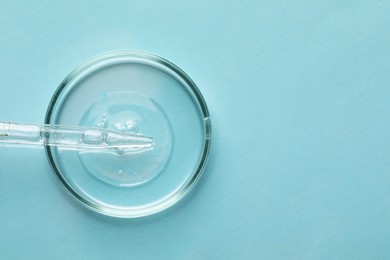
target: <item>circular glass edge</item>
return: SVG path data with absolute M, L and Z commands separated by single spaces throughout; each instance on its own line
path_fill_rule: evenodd
M 175 193 L 164 200 L 150 206 L 144 207 L 138 207 L 129 209 L 121 208 L 110 208 L 92 202 L 82 197 L 70 186 L 57 168 L 50 147 L 45 146 L 45 151 L 50 165 L 61 185 L 67 193 L 79 203 L 87 208 L 98 213 L 112 217 L 125 218 L 137 218 L 155 214 L 169 208 L 178 202 L 193 189 L 200 178 L 205 168 L 209 156 L 211 145 L 211 126 L 210 115 L 205 101 L 200 91 L 196 85 L 184 71 L 171 62 L 161 57 L 150 53 L 137 51 L 116 51 L 97 56 L 84 63 L 79 66 L 66 76 L 54 93 L 48 106 L 44 122 L 45 124 L 49 124 L 52 116 L 53 109 L 59 96 L 71 80 L 76 77 L 89 68 L 105 60 L 123 57 L 146 59 L 160 64 L 171 70 L 187 83 L 200 107 L 204 122 L 203 121 L 204 137 L 202 155 L 198 163 L 196 170 L 192 174 L 190 179 L 178 189 Z

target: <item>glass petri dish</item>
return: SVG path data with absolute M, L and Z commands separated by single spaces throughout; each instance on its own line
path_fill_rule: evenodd
M 153 148 L 131 153 L 119 150 L 114 153 L 93 153 L 64 150 L 59 147 L 46 147 L 46 153 L 51 166 L 59 181 L 72 197 L 86 207 L 102 214 L 116 217 L 133 218 L 150 215 L 161 211 L 175 204 L 189 192 L 197 182 L 204 169 L 210 149 L 211 129 L 209 113 L 205 102 L 199 90 L 192 80 L 180 69 L 169 61 L 155 55 L 139 52 L 114 52 L 97 57 L 78 67 L 65 78 L 54 94 L 48 108 L 45 120 L 45 124 L 74 125 L 105 128 L 153 138 Z

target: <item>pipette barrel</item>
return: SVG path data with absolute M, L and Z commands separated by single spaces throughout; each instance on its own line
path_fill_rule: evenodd
M 141 135 L 137 135 L 111 130 L 100 128 L 77 126 L 49 125 L 24 124 L 7 122 L 0 122 L 0 144 L 2 143 L 18 145 L 33 145 L 56 146 L 65 149 L 97 150 L 116 149 L 124 149 L 134 151 L 139 151 L 152 149 L 154 144 L 152 138 Z

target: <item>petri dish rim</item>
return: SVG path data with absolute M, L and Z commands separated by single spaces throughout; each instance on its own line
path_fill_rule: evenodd
M 149 53 L 137 51 L 116 51 L 100 55 L 84 63 L 79 66 L 66 76 L 54 93 L 49 103 L 45 118 L 45 124 L 50 124 L 55 106 L 58 98 L 72 80 L 77 77 L 90 68 L 109 59 L 124 58 L 132 58 L 144 60 L 157 63 L 170 71 L 185 82 L 190 89 L 191 93 L 196 100 L 203 118 L 203 130 L 204 134 L 202 152 L 195 171 L 191 174 L 189 179 L 182 185 L 176 189 L 173 195 L 162 201 L 158 201 L 154 204 L 143 207 L 107 207 L 107 205 L 95 203 L 86 199 L 75 191 L 68 183 L 57 166 L 50 147 L 46 146 L 45 151 L 50 165 L 61 185 L 69 195 L 82 205 L 96 212 L 113 217 L 126 218 L 136 218 L 151 215 L 162 211 L 172 206 L 181 200 L 185 195 L 189 193 L 196 184 L 203 173 L 210 152 L 211 144 L 211 128 L 210 115 L 204 99 L 200 91 L 196 85 L 184 71 L 171 62 L 159 56 Z

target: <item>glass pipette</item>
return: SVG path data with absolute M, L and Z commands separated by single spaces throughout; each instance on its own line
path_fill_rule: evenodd
M 132 153 L 139 153 L 153 148 L 154 143 L 152 138 L 145 136 L 101 128 L 77 126 L 51 125 L 47 124 L 40 125 L 34 124 L 26 124 L 7 122 L 0 122 L 0 144 L 17 145 L 21 145 L 30 147 L 49 146 L 54 146 L 66 150 L 78 150 L 82 152 L 105 152 L 114 153 L 118 155 L 122 155 Z

